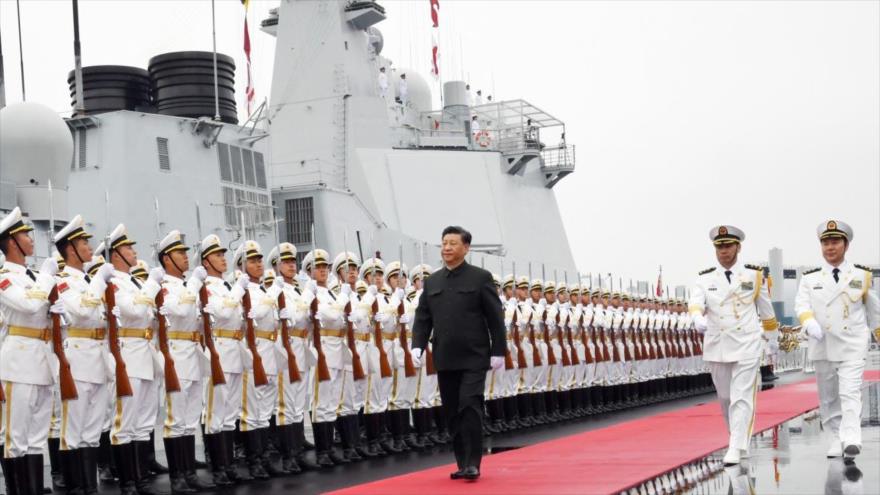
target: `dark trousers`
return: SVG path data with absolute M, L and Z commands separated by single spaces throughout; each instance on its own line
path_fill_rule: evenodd
M 480 468 L 482 453 L 482 424 L 483 406 L 486 370 L 450 370 L 437 372 L 437 379 L 443 407 L 445 411 L 449 432 L 453 439 L 453 448 L 458 466 L 461 470 L 470 466 Z

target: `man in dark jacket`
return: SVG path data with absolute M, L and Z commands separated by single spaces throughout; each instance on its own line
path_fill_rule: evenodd
M 496 291 L 491 273 L 464 262 L 471 243 L 471 233 L 460 227 L 452 226 L 444 229 L 442 236 L 442 255 L 445 267 L 428 277 L 416 311 L 413 334 L 412 353 L 415 366 L 421 365 L 422 351 L 431 339 L 433 346 L 433 358 L 442 402 L 453 439 L 453 447 L 459 470 L 451 474 L 452 479 L 478 479 L 482 453 L 482 417 L 486 370 L 503 367 L 506 342 L 501 303 Z

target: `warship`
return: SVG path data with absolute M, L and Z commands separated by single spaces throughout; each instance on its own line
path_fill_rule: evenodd
M 101 239 L 118 223 L 124 223 L 146 259 L 150 244 L 172 229 L 180 229 L 190 243 L 213 232 L 233 249 L 245 238 L 269 245 L 284 241 L 294 243 L 301 256 L 316 245 L 335 253 L 346 248 L 368 258 L 377 251 L 402 255 L 407 262 L 439 264 L 439 235 L 444 226 L 460 223 L 474 234 L 471 261 L 499 273 L 575 275 L 576 269 L 552 186 L 575 170 L 575 146 L 564 141 L 565 122 L 523 99 L 473 104 L 464 80 L 437 81 L 396 65 L 383 55 L 384 39 L 379 27 L 388 14 L 379 1 L 282 1 L 261 24 L 263 35 L 277 38 L 270 98 L 243 123 L 238 122 L 233 58 L 219 53 L 186 51 L 158 54 L 145 67 L 93 66 L 71 71 L 68 82 L 73 112 L 66 119 L 36 102 L 13 103 L 0 111 L 0 215 L 17 206 L 34 226 L 38 258 L 50 255 L 49 235 L 76 214 L 83 214 L 89 230 Z M 381 68 L 386 68 L 391 87 L 383 89 L 377 80 Z M 405 96 L 400 99 L 402 73 L 406 78 Z M 442 95 L 431 94 L 434 86 L 442 87 Z M 432 108 L 438 95 L 442 107 Z

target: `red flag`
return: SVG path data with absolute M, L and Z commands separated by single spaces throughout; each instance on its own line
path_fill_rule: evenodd
M 432 59 L 431 73 L 435 78 L 439 78 L 439 64 L 438 60 L 439 56 L 439 44 L 438 40 L 439 34 L 439 0 L 429 0 L 431 8 L 431 15 L 433 31 L 432 32 L 432 46 L 431 61 Z
M 439 27 L 439 0 L 430 0 L 431 9 L 432 27 L 437 28 Z
M 660 297 L 663 295 L 662 282 L 662 267 L 661 265 L 660 270 L 658 276 L 656 287 L 656 297 Z
M 251 49 L 247 19 L 248 0 L 244 0 L 243 2 L 245 10 L 244 29 L 244 46 L 243 46 L 247 62 L 247 82 L 246 93 L 247 111 L 249 117 L 252 112 L 253 103 L 255 95 L 251 71 Z

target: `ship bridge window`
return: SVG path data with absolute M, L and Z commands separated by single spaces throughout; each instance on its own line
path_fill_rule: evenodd
M 222 143 L 218 143 L 218 154 L 221 180 L 227 182 L 232 182 L 232 175 L 229 154 L 229 145 Z
M 232 146 L 230 147 L 233 177 L 233 182 L 237 184 L 243 184 L 243 167 L 240 150 L 238 147 Z
M 170 171 L 170 161 L 168 143 L 168 138 L 157 137 L 156 139 L 157 145 L 159 162 L 159 166 L 160 170 Z
M 245 185 L 253 187 L 256 185 L 255 173 L 254 170 L 253 158 L 251 150 L 245 149 L 241 149 L 242 156 L 243 160 Z
M 254 162 L 256 174 L 257 187 L 264 189 L 267 188 L 266 175 L 265 168 L 263 160 L 263 155 L 259 152 L 253 152 Z

